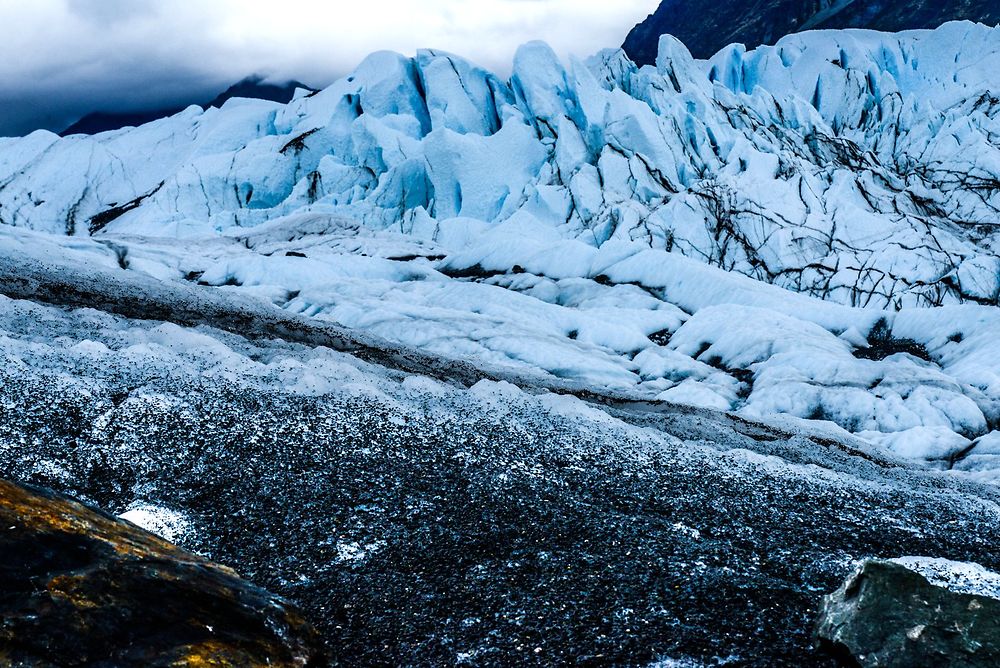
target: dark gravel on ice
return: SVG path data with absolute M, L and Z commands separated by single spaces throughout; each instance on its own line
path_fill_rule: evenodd
M 342 388 L 309 398 L 280 387 L 187 373 L 174 367 L 92 366 L 68 356 L 44 363 L 26 358 L 0 367 L 0 476 L 71 493 L 117 514 L 139 499 L 183 513 L 194 527 L 177 542 L 236 569 L 242 576 L 297 603 L 321 631 L 338 665 L 646 665 L 669 659 L 707 664 L 777 666 L 834 665 L 813 649 L 811 630 L 821 597 L 839 586 L 855 558 L 929 554 L 1000 568 L 1000 494 L 993 488 L 887 461 L 846 441 L 800 434 L 708 411 L 618 403 L 559 409 L 534 394 L 499 385 L 496 401 L 464 388 L 412 389 L 393 395 Z M 90 335 L 76 311 L 27 307 L 13 336 L 28 339 L 42 331 L 82 340 Z M 251 358 L 305 355 L 309 348 L 277 341 L 255 342 L 201 328 Z M 352 361 L 385 386 L 402 386 L 403 373 Z M 120 328 L 156 325 L 103 316 Z

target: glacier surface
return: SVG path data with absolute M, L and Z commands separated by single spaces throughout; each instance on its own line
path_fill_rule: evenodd
M 936 30 L 888 34 L 855 30 L 802 33 L 752 51 L 732 45 L 707 61 L 694 60 L 680 43 L 665 35 L 656 65 L 638 68 L 617 50 L 564 64 L 541 42 L 520 48 L 508 81 L 450 54 L 427 49 L 410 58 L 387 52 L 372 54 L 349 76 L 318 93 L 302 92 L 287 105 L 236 99 L 217 109 L 192 109 L 138 128 L 64 139 L 46 132 L 0 140 L 0 254 L 11 266 L 30 260 L 144 274 L 159 280 L 235 292 L 297 314 L 369 332 L 425 351 L 655 400 L 683 403 L 755 416 L 786 415 L 855 434 L 892 453 L 960 474 L 995 480 L 1000 470 L 1000 396 L 999 313 L 1000 99 L 1000 31 L 969 23 L 950 23 Z
M 28 298 L 0 297 L 0 467 L 5 477 L 74 494 L 232 567 L 242 575 L 296 602 L 317 625 L 340 663 L 355 665 L 642 665 L 835 666 L 837 661 L 814 650 L 810 629 L 821 595 L 837 586 L 859 558 L 932 554 L 905 563 L 956 585 L 980 587 L 1000 566 L 1000 488 L 906 462 L 832 429 L 637 399 L 507 367 L 476 369 L 316 319 L 285 312 L 233 290 L 213 290 L 151 278 L 138 271 L 31 260 L 22 254 L 16 266 L 0 258 L 0 282 L 22 287 Z

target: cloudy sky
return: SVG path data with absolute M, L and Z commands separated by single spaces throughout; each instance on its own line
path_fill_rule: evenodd
M 41 126 L 58 131 L 92 110 L 134 111 L 211 98 L 245 76 L 260 72 L 275 81 L 296 79 L 319 88 L 348 73 L 367 53 L 384 48 L 410 54 L 426 46 L 452 51 L 506 75 L 516 45 L 534 39 L 546 39 L 561 55 L 588 55 L 605 46 L 619 46 L 630 28 L 655 9 L 659 0 L 265 0 L 0 0 L 0 135 L 20 134 Z

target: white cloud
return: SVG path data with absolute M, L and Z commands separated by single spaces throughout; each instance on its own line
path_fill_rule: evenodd
M 560 55 L 588 55 L 603 47 L 620 45 L 629 29 L 654 9 L 658 0 L 392 0 L 361 2 L 335 0 L 179 0 L 0 0 L 0 97 L 13 102 L 7 117 L 43 112 L 65 115 L 90 110 L 95 102 L 108 101 L 104 106 L 147 106 L 178 98 L 186 91 L 214 91 L 250 73 L 263 72 L 277 79 L 299 79 L 314 85 L 325 85 L 350 70 L 372 50 L 389 49 L 409 54 L 422 47 L 444 48 L 506 75 L 516 46 L 533 38 L 548 41 Z

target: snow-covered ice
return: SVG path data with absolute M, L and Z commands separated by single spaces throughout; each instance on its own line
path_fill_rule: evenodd
M 618 50 L 563 64 L 544 43 L 530 43 L 518 52 L 508 81 L 451 54 L 428 50 L 409 58 L 386 52 L 371 55 L 348 78 L 289 104 L 234 99 L 219 109 L 191 109 L 139 128 L 62 139 L 45 132 L 0 141 L 0 258 L 134 274 L 251 297 L 286 311 L 361 330 L 432 353 L 658 400 L 761 416 L 788 416 L 851 432 L 890 453 L 961 474 L 996 480 L 1000 455 L 994 436 L 1000 428 L 1000 235 L 1000 152 L 998 146 L 1000 31 L 960 21 L 935 30 L 887 34 L 866 31 L 804 32 L 750 52 L 730 46 L 708 61 L 695 61 L 677 41 L 664 36 L 656 67 L 637 68 Z M 166 325 L 159 340 L 148 335 L 115 352 L 132 357 L 198 353 L 200 344 Z M 326 374 L 288 369 L 290 388 L 322 393 Z M 100 359 L 106 342 L 78 342 L 80 356 Z M 6 337 L 11 364 L 26 339 Z

